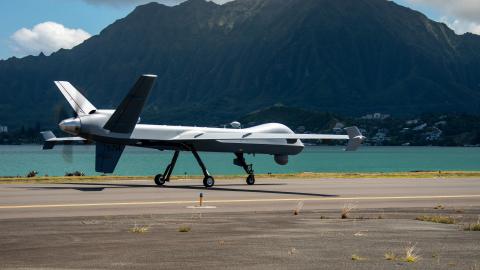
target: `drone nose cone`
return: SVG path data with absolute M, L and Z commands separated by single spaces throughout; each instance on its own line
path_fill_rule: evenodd
M 71 118 L 61 121 L 59 124 L 60 129 L 65 132 L 74 135 L 78 135 L 80 131 L 81 124 L 79 119 L 77 118 Z

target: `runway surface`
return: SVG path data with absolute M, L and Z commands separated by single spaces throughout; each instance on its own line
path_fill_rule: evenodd
M 36 184 L 8 184 L 0 185 L 0 219 L 54 217 L 123 215 L 212 212 L 278 211 L 293 210 L 301 201 L 305 210 L 326 209 L 339 209 L 346 204 L 353 204 L 358 208 L 386 208 L 433 207 L 444 203 L 452 207 L 480 207 L 480 179 L 258 179 L 255 186 L 247 186 L 243 179 L 231 180 L 218 179 L 215 188 L 205 189 L 199 180 L 180 180 L 167 183 L 165 187 L 156 187 L 152 181 L 119 181 L 104 183 Z M 203 193 L 205 208 L 197 208 L 200 193 Z
M 480 234 L 476 231 L 465 231 L 465 226 L 476 223 L 480 214 L 480 179 L 258 179 L 255 186 L 247 186 L 243 179 L 229 180 L 218 179 L 216 188 L 204 189 L 200 180 L 185 180 L 168 183 L 166 187 L 157 187 L 150 181 L 119 181 L 104 183 L 34 184 L 0 185 L 0 269 L 254 269 L 449 269 L 477 269 L 480 264 Z M 456 224 L 441 224 L 416 220 L 419 216 L 441 216 L 453 218 Z M 407 247 L 414 247 L 421 259 L 413 264 L 405 261 Z M 345 219 L 341 219 L 341 209 L 347 203 L 356 207 Z M 197 208 L 199 193 L 204 195 L 204 208 Z M 386 253 L 394 255 L 395 259 L 385 260 Z M 134 228 L 144 228 L 144 232 L 135 232 Z M 298 216 L 292 211 L 300 208 Z M 353 260 L 354 255 L 362 259 Z

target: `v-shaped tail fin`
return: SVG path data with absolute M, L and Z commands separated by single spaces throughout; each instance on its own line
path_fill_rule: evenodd
M 79 115 L 83 115 L 90 114 L 96 111 L 96 107 L 91 104 L 73 85 L 66 81 L 54 81 L 55 84 L 66 99 L 75 112 Z

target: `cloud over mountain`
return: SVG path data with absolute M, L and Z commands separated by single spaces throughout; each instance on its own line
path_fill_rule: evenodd
M 48 55 L 62 48 L 66 49 L 70 49 L 87 39 L 92 35 L 81 29 L 70 29 L 61 24 L 54 22 L 44 22 L 34 26 L 32 29 L 22 28 L 17 31 L 11 36 L 12 48 L 16 53 L 17 55 L 22 56 L 31 54 L 35 55 L 41 52 Z
M 152 2 L 156 2 L 170 6 L 176 5 L 185 1 L 186 0 L 82 0 L 87 3 L 96 5 L 96 4 L 112 6 L 119 7 L 119 6 L 132 5 L 139 5 L 148 3 Z M 232 0 L 209 0 L 218 4 L 222 4 L 227 2 L 234 1 Z
M 470 32 L 480 34 L 480 1 L 476 0 L 454 0 L 456 1 L 448 0 L 409 0 L 407 1 L 415 5 L 420 5 L 427 6 L 434 9 L 439 13 L 443 15 L 441 20 L 447 24 L 459 33 Z

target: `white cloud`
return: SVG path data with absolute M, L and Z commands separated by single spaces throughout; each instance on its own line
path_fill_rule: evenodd
M 480 23 L 480 0 L 407 0 L 414 4 L 418 4 L 427 5 L 442 11 L 447 15 L 453 16 L 463 20 L 465 20 Z
M 89 4 L 96 5 L 102 5 L 118 7 L 123 6 L 135 6 L 145 4 L 151 2 L 158 2 L 167 5 L 175 5 L 183 1 L 181 0 L 156 0 L 158 1 L 152 0 L 82 0 L 85 2 Z
M 415 6 L 424 6 L 433 9 L 441 15 L 440 20 L 448 25 L 456 31 L 457 33 L 462 34 L 466 32 L 470 32 L 480 34 L 480 0 L 406 0 L 411 4 Z
M 176 5 L 185 1 L 187 0 L 83 0 L 84 2 L 95 5 L 99 4 L 100 5 L 104 5 L 117 7 L 126 6 L 135 6 L 144 4 L 152 2 L 156 2 L 170 6 Z M 234 0 L 205 0 L 214 2 L 218 4 L 221 4 L 232 1 Z
M 12 48 L 17 56 L 23 56 L 32 54 L 35 55 L 41 52 L 48 55 L 62 48 L 66 49 L 70 49 L 92 36 L 82 29 L 73 29 L 67 28 L 61 24 L 53 22 L 44 22 L 34 26 L 32 29 L 22 28 L 14 33 L 10 38 L 12 42 Z
M 475 23 L 462 20 L 449 18 L 447 17 L 443 17 L 442 19 L 441 17 L 441 21 L 447 24 L 450 28 L 454 29 L 456 33 L 462 34 L 468 32 L 480 35 L 480 24 Z

